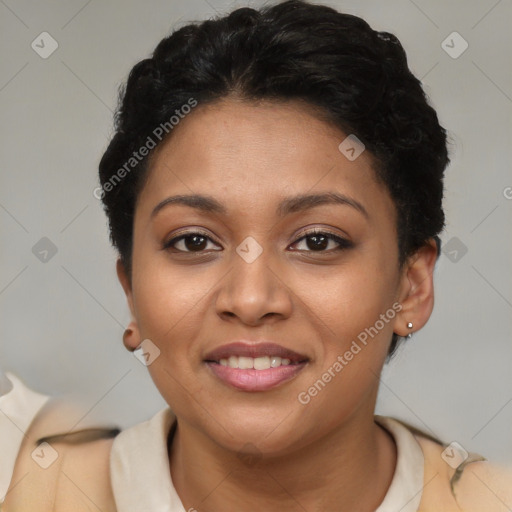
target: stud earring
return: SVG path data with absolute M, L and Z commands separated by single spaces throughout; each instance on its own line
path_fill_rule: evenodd
M 407 324 L 407 328 L 411 329 L 413 328 L 413 324 L 412 322 L 408 322 Z M 412 333 L 409 333 L 407 336 L 407 338 L 411 338 L 412 337 Z

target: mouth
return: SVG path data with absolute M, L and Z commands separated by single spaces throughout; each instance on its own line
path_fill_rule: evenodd
M 263 343 L 251 344 L 244 342 L 236 342 L 219 347 L 208 354 L 204 359 L 206 366 L 212 371 L 213 375 L 229 386 L 245 391 L 265 391 L 276 387 L 292 379 L 299 374 L 309 361 L 308 357 L 274 343 Z

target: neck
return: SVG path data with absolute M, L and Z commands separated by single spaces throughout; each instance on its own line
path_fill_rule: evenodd
M 220 512 L 243 511 L 241 504 L 250 504 L 250 510 L 285 511 L 300 510 L 374 511 L 382 501 L 391 482 L 396 464 L 396 448 L 392 437 L 375 423 L 372 413 L 354 418 L 326 436 L 284 457 L 263 457 L 259 460 L 247 461 L 230 451 L 219 452 L 219 447 L 205 437 L 198 437 L 196 430 L 178 425 L 172 444 L 170 456 L 171 478 L 186 510 L 192 509 Z

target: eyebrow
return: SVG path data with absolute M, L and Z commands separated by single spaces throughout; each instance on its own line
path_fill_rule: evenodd
M 331 192 L 311 194 L 303 194 L 286 198 L 279 203 L 276 212 L 278 216 L 283 217 L 289 214 L 307 210 L 321 205 L 336 204 L 350 206 L 369 219 L 369 214 L 362 204 L 356 200 L 342 194 Z M 211 196 L 194 194 L 192 195 L 181 195 L 171 196 L 158 203 L 151 213 L 151 218 L 155 217 L 164 207 L 174 204 L 189 206 L 205 213 L 227 214 L 227 210 L 225 206 Z

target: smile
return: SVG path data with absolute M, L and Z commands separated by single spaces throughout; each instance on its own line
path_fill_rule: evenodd
M 223 383 L 240 390 L 252 392 L 270 390 L 290 380 L 300 373 L 309 361 L 307 357 L 275 343 L 258 343 L 236 342 L 219 347 L 211 352 L 205 357 L 204 362 L 216 378 L 220 379 Z
M 277 356 L 264 356 L 255 358 L 247 357 L 230 356 L 229 358 L 222 358 L 218 363 L 223 366 L 227 366 L 231 368 L 265 370 L 271 368 L 276 368 L 282 366 L 292 365 L 300 364 L 297 362 L 292 363 L 290 359 L 284 358 Z

